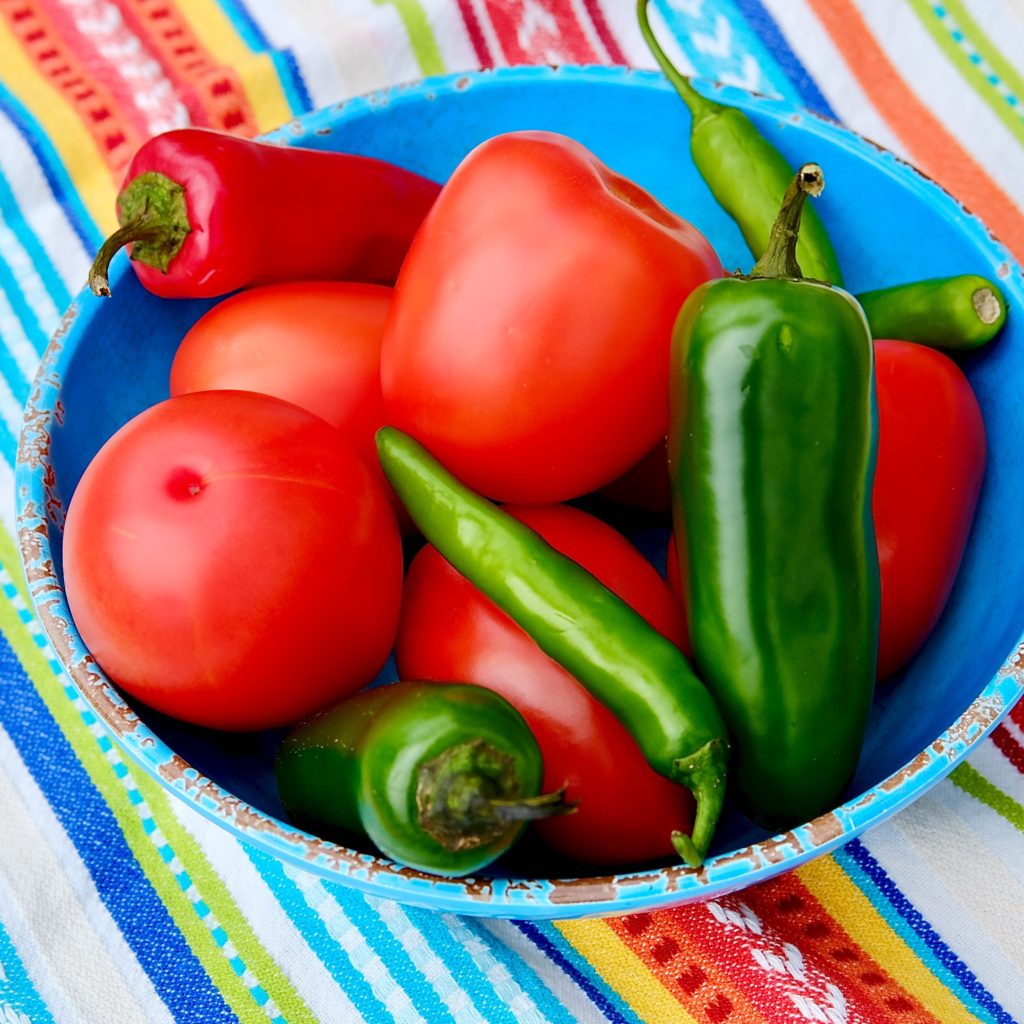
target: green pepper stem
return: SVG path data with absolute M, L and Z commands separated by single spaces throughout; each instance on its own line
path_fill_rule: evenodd
M 807 195 L 819 196 L 824 188 L 824 176 L 821 168 L 817 164 L 809 163 L 802 166 L 791 181 L 783 198 L 780 210 L 772 226 L 767 248 L 748 276 L 752 278 L 803 278 L 796 254 L 802 212 Z
M 100 247 L 88 273 L 88 285 L 93 294 L 100 297 L 111 297 L 111 292 L 109 285 L 109 265 L 115 254 L 124 246 L 138 242 L 159 242 L 163 236 L 163 228 L 147 215 L 142 215 L 125 224 L 108 237 Z
M 444 848 L 454 852 L 474 848 L 499 839 L 520 823 L 573 812 L 576 804 L 567 800 L 564 787 L 556 792 L 529 797 L 523 796 L 514 758 L 483 740 L 471 740 L 448 748 L 420 767 L 416 795 L 419 825 Z
M 649 49 L 665 75 L 688 107 L 695 125 L 701 121 L 713 115 L 719 110 L 720 106 L 697 92 L 687 78 L 683 76 L 670 60 L 656 38 L 650 23 L 648 13 L 649 0 L 637 0 L 637 18 L 641 33 Z

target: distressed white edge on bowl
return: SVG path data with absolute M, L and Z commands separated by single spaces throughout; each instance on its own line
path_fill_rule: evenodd
M 103 303 L 84 288 L 69 308 L 43 356 L 27 405 L 19 445 L 16 478 L 18 544 L 32 600 L 50 642 L 83 698 L 128 754 L 162 785 L 210 819 L 261 850 L 330 881 L 347 884 L 365 892 L 438 911 L 520 919 L 565 919 L 648 911 L 719 896 L 762 881 L 832 851 L 900 810 L 949 773 L 1001 720 L 1024 691 L 1024 632 L 1007 660 L 962 715 L 915 758 L 875 786 L 811 822 L 749 846 L 710 858 L 698 871 L 679 865 L 599 876 L 556 879 L 440 878 L 322 840 L 260 811 L 205 777 L 165 745 L 136 715 L 97 666 L 75 628 L 54 568 L 50 550 L 50 527 L 63 528 L 63 505 L 47 472 L 51 429 L 62 417 L 59 395 L 63 373 L 73 355 L 63 342 L 72 326 L 85 327 Z M 579 82 L 634 79 L 650 87 L 672 91 L 661 73 L 603 66 L 520 66 L 489 71 L 457 73 L 384 89 L 298 118 L 266 137 L 285 144 L 337 128 L 337 118 L 388 105 L 410 91 L 427 97 L 514 82 L 558 77 Z M 1002 254 L 1005 264 L 1002 284 L 1024 310 L 1021 270 L 1007 249 L 955 198 L 896 155 L 829 120 L 801 111 L 795 117 L 850 151 L 863 155 L 953 219 L 967 235 Z M 702 91 L 719 90 L 723 98 L 781 119 L 794 120 L 794 108 L 788 103 L 730 87 L 697 82 Z M 130 272 L 123 261 L 118 275 Z

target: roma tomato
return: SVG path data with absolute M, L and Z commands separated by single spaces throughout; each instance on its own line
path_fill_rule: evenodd
M 881 577 L 881 617 L 878 664 L 879 679 L 892 674 L 915 654 L 934 627 L 952 589 L 972 523 L 986 463 L 986 437 L 981 411 L 969 382 L 955 362 L 940 351 L 905 341 L 875 341 L 875 370 L 879 415 L 879 438 L 873 504 Z
M 310 410 L 339 428 L 383 482 L 374 445 L 375 431 L 386 422 L 380 383 L 380 354 L 384 325 L 392 301 L 393 289 L 380 285 L 340 282 L 299 282 L 256 287 L 225 298 L 197 321 L 181 341 L 170 370 L 171 396 L 205 390 L 236 389 L 273 395 Z
M 526 131 L 495 136 L 478 146 L 459 164 L 416 236 L 399 276 L 382 346 L 382 381 L 389 422 L 417 438 L 464 483 L 497 500 L 536 503 L 564 500 L 594 490 L 622 473 L 666 434 L 669 340 L 681 304 L 697 285 L 724 272 L 704 235 L 626 178 L 611 171 L 579 143 L 554 133 Z
M 623 865 L 672 855 L 671 830 L 692 826 L 693 802 L 690 792 L 651 770 L 633 739 L 612 713 L 549 657 L 518 626 L 449 565 L 432 546 L 425 547 L 416 555 L 407 574 L 395 657 L 401 678 L 441 681 L 458 680 L 476 683 L 498 692 L 522 714 L 538 741 L 544 760 L 543 792 L 567 786 L 567 799 L 579 802 L 576 813 L 534 824 L 549 845 L 570 856 L 595 863 Z M 540 533 L 549 543 L 584 566 L 631 605 L 669 639 L 679 640 L 679 616 L 671 595 L 657 572 L 621 534 L 592 516 L 566 505 L 506 506 L 506 510 Z
M 986 463 L 986 444 L 983 417 L 969 382 L 955 362 L 945 354 L 914 342 L 879 340 L 874 343 L 876 388 L 879 424 L 877 457 L 872 502 L 881 581 L 881 603 L 877 679 L 889 678 L 917 652 L 935 626 L 955 581 L 974 515 Z M 686 613 L 674 538 L 669 544 L 666 573 L 670 587 Z
M 64 572 L 68 602 L 83 640 L 112 681 L 149 706 L 186 721 L 227 730 L 252 730 L 287 724 L 371 681 L 388 656 L 397 627 L 402 579 L 401 541 L 383 489 L 333 427 L 307 410 L 268 396 L 237 391 L 211 391 L 172 398 L 142 412 L 117 432 L 90 462 L 69 504 L 64 537 Z

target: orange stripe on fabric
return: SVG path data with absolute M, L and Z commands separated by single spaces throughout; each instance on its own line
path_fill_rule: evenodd
M 125 19 L 153 52 L 166 74 L 172 81 L 194 124 L 226 131 L 247 137 L 254 137 L 259 131 L 255 115 L 239 75 L 233 68 L 218 63 L 200 41 L 185 18 L 172 0 L 117 0 Z
M 676 911 L 637 914 L 608 920 L 609 925 L 627 947 L 637 955 L 656 980 L 664 986 L 695 1019 L 704 1024 L 757 1024 L 771 1020 L 735 983 L 732 972 L 722 969 L 704 946 L 693 938 L 686 923 L 694 913 L 709 913 L 702 905 L 696 908 L 684 907 Z
M 62 37 L 45 11 L 33 0 L 0 0 L 0 16 L 5 19 L 22 49 L 41 77 L 48 81 L 75 112 L 93 140 L 103 160 L 110 169 L 116 183 L 120 184 L 123 172 L 142 140 L 140 133 L 123 114 L 106 86 L 90 73 Z
M 838 922 L 825 909 L 796 874 L 790 873 L 744 891 L 742 899 L 777 938 L 798 948 L 806 961 L 833 978 L 848 1000 L 869 1019 L 918 1024 L 942 1024 L 939 1020 L 852 939 Z
M 826 30 L 868 98 L 904 143 L 918 166 L 978 215 L 1018 257 L 1024 257 L 1024 214 L 946 129 L 897 72 L 854 4 L 847 0 L 808 0 L 809 5 Z

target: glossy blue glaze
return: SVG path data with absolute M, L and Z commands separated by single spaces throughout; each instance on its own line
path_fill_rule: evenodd
M 978 513 L 958 582 L 939 626 L 918 658 L 878 693 L 860 766 L 847 802 L 834 812 L 782 836 L 767 836 L 734 812 L 726 813 L 705 867 L 697 872 L 673 864 L 612 876 L 587 876 L 534 850 L 495 867 L 493 877 L 445 881 L 405 870 L 383 859 L 316 840 L 284 822 L 273 785 L 272 758 L 280 733 L 226 737 L 181 725 L 142 708 L 130 709 L 93 666 L 73 626 L 59 585 L 62 512 L 89 460 L 114 430 L 146 406 L 167 396 L 167 372 L 179 338 L 211 302 L 161 301 L 140 288 L 123 255 L 114 260 L 111 301 L 80 294 L 48 350 L 27 410 L 16 477 L 22 550 L 36 606 L 54 645 L 82 692 L 126 749 L 170 790 L 247 842 L 330 879 L 408 903 L 461 913 L 536 919 L 627 913 L 709 898 L 767 878 L 835 848 L 899 810 L 950 771 L 1007 711 L 1024 687 L 1018 662 L 1024 622 L 1024 547 L 1018 543 L 1016 521 L 1024 492 L 1024 406 L 1018 397 L 1024 377 L 1024 282 L 1008 251 L 948 194 L 887 152 L 836 126 L 771 100 L 704 84 L 699 87 L 745 109 L 795 165 L 814 159 L 825 168 L 828 189 L 818 203 L 852 291 L 929 276 L 973 272 L 999 279 L 1011 306 L 1006 329 L 997 341 L 963 362 L 985 414 L 990 456 Z M 689 160 L 687 110 L 661 76 L 616 68 L 526 68 L 450 77 L 389 90 L 307 116 L 274 133 L 273 141 L 380 156 L 443 180 L 473 145 L 498 132 L 527 128 L 554 129 L 579 139 L 613 168 L 637 181 L 708 234 L 728 268 L 749 269 L 752 261 L 738 230 L 718 208 Z

